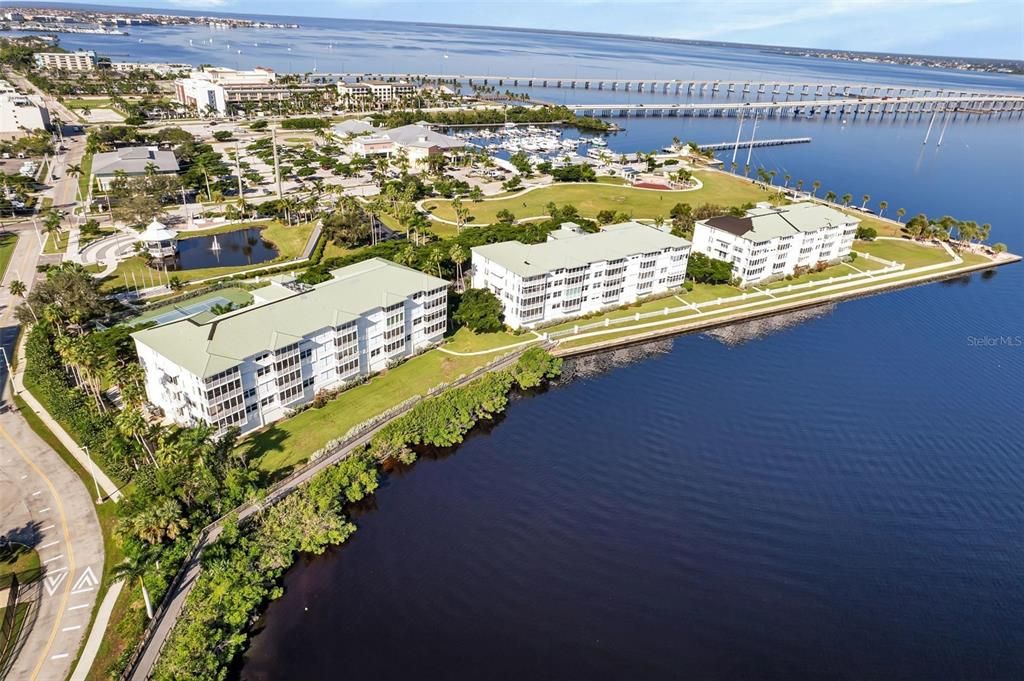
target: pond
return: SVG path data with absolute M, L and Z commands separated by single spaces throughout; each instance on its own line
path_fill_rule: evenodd
M 180 239 L 178 243 L 178 251 L 173 269 L 188 270 L 216 267 L 255 265 L 273 260 L 278 256 L 278 250 L 269 242 L 263 239 L 260 228 L 247 228 L 218 234 Z

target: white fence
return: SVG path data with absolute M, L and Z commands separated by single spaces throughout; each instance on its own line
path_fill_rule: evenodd
M 778 294 L 789 294 L 793 292 L 860 279 L 869 279 L 876 276 L 901 271 L 905 268 L 904 264 L 884 260 L 868 255 L 861 255 L 870 260 L 888 264 L 884 268 L 867 272 L 855 272 L 845 275 L 769 289 L 759 289 L 734 296 L 696 303 L 685 303 L 680 306 L 671 307 L 667 306 L 660 310 L 634 314 L 613 319 L 607 318 L 601 321 L 587 324 L 577 324 L 573 328 L 545 333 L 546 339 L 556 339 L 568 336 L 573 336 L 587 331 L 606 328 L 658 317 L 666 317 L 685 311 L 696 311 L 699 315 L 705 308 L 749 301 L 759 298 L 770 300 Z

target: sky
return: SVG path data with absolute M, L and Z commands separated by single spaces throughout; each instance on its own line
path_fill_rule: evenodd
M 503 0 L 303 0 L 297 3 L 280 0 L 93 0 L 62 0 L 61 4 L 97 4 L 200 11 L 448 23 L 628 34 L 644 36 L 855 50 L 976 57 L 1024 59 L 1024 0 Z M 11 0 L 1 4 L 29 4 L 32 0 Z

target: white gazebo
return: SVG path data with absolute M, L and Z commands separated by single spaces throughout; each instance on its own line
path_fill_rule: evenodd
M 138 237 L 138 241 L 143 245 L 143 249 L 150 257 L 159 259 L 173 257 L 177 251 L 177 232 L 156 220 L 153 220 Z

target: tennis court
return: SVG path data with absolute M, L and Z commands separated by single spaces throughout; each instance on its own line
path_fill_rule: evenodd
M 147 321 L 155 322 L 158 326 L 198 314 L 209 310 L 218 305 L 229 305 L 233 301 L 221 296 L 211 298 L 190 304 L 177 306 L 175 308 L 151 318 Z

